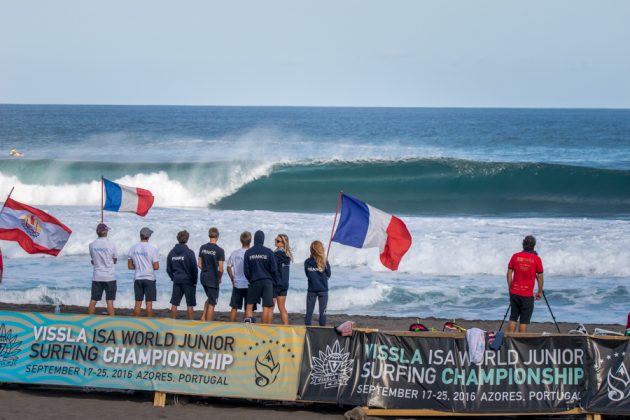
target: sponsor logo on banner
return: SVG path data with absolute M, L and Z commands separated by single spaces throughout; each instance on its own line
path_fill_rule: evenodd
M 630 397 L 630 391 L 628 386 L 630 385 L 630 376 L 625 365 L 622 360 L 622 363 L 616 367 L 612 367 L 608 372 L 607 379 L 608 392 L 607 394 L 609 399 L 616 402 L 624 399 Z
M 34 238 L 38 237 L 43 229 L 42 226 L 42 221 L 36 216 L 32 214 L 27 214 L 20 218 L 22 225 L 28 235 Z
M 352 373 L 354 360 L 350 358 L 350 352 L 342 352 L 341 346 L 338 340 L 331 346 L 327 345 L 325 351 L 320 350 L 318 356 L 313 356 L 311 362 L 312 366 L 311 381 L 311 385 L 324 385 L 325 389 L 338 387 L 347 385 Z
M 265 387 L 268 385 L 273 384 L 276 380 L 280 371 L 280 364 L 275 362 L 271 350 L 268 350 L 261 360 L 260 355 L 256 357 L 255 366 L 255 372 L 256 370 L 255 381 L 256 385 L 260 387 Z
M 4 323 L 0 325 L 0 367 L 7 366 L 15 366 L 17 359 L 17 354 L 21 350 L 21 346 L 22 341 L 17 341 L 17 334 L 13 334 L 13 331 L 11 329 L 7 330 Z

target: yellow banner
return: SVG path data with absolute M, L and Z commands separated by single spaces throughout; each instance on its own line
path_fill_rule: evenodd
M 109 317 L 40 313 L 0 312 L 0 381 L 161 391 L 166 392 L 246 398 L 292 400 L 296 399 L 305 333 L 305 327 L 175 320 L 164 318 Z

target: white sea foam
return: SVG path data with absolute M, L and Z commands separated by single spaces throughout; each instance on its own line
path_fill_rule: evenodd
M 184 182 L 173 179 L 164 171 L 148 173 L 136 173 L 112 179 L 112 181 L 126 185 L 148 189 L 155 195 L 155 207 L 204 207 L 216 203 L 223 198 L 232 194 L 244 185 L 269 174 L 273 165 L 266 163 L 252 164 L 234 163 L 230 165 L 217 167 L 213 173 L 205 173 L 205 166 L 192 164 L 188 181 Z M 101 186 L 100 179 L 81 183 L 66 183 L 57 185 L 39 184 L 31 184 L 23 182 L 15 175 L 10 175 L 0 172 L 0 196 L 6 196 L 12 187 L 15 187 L 13 199 L 34 205 L 88 205 L 99 206 L 101 201 Z M 198 182 L 209 179 L 213 181 L 210 183 Z
M 630 277 L 630 251 L 625 240 L 630 234 L 630 221 L 619 220 L 546 218 L 536 219 L 479 218 L 442 218 L 408 217 L 404 218 L 413 238 L 413 245 L 403 259 L 398 273 L 428 276 L 451 276 L 504 275 L 511 255 L 521 249 L 521 239 L 528 234 L 534 234 L 538 239 L 537 251 L 541 254 L 547 276 Z M 217 226 L 221 232 L 221 245 L 229 252 L 239 247 L 238 236 L 244 230 L 254 231 L 260 229 L 268 234 L 267 245 L 272 246 L 272 235 L 283 232 L 288 234 L 295 252 L 295 261 L 303 261 L 308 255 L 310 242 L 318 238 L 327 244 L 334 215 L 271 212 L 267 211 L 224 211 L 204 209 L 153 208 L 144 219 L 131 214 L 105 212 L 105 220 L 113 229 L 109 235 L 123 253 L 136 242 L 140 228 L 148 224 L 155 232 L 152 239 L 164 255 L 172 247 L 178 230 L 186 229 L 191 232 L 190 247 L 196 249 L 207 240 L 207 231 L 210 226 Z M 101 218 L 98 207 L 43 206 L 72 229 L 73 233 L 57 261 L 62 264 L 65 256 L 87 255 L 87 246 L 94 238 L 94 228 Z M 379 261 L 377 249 L 356 249 L 332 242 L 330 256 L 333 265 L 369 272 L 371 276 L 392 275 Z M 5 256 L 12 258 L 43 258 L 39 256 L 26 256 L 15 243 L 6 242 L 3 246 Z
M 584 321 L 585 315 L 594 320 L 617 322 L 627 310 L 630 250 L 625 240 L 630 234 L 630 222 L 621 220 L 583 219 L 434 218 L 404 217 L 415 242 L 396 273 L 380 265 L 377 249 L 357 249 L 333 243 L 330 252 L 331 271 L 329 312 L 395 315 L 482 318 L 502 318 L 506 302 L 505 270 L 511 254 L 520 250 L 523 236 L 532 233 L 538 237 L 538 249 L 545 266 L 546 289 L 556 316 L 561 320 Z M 279 233 L 288 233 L 295 257 L 291 270 L 291 289 L 286 303 L 291 312 L 304 312 L 306 284 L 302 263 L 308 256 L 310 242 L 316 238 L 327 244 L 334 215 L 196 209 L 154 208 L 144 219 L 131 214 L 105 212 L 105 221 L 111 228 L 110 237 L 117 246 L 120 260 L 116 271 L 120 282 L 118 306 L 130 308 L 133 304 L 131 281 L 133 273 L 125 267 L 126 252 L 137 241 L 140 228 L 149 225 L 155 232 L 150 240 L 160 251 L 162 266 L 158 274 L 159 288 L 158 307 L 168 307 L 170 284 L 164 271 L 166 255 L 175 243 L 178 230 L 187 229 L 192 235 L 188 246 L 196 252 L 206 240 L 209 226 L 217 226 L 221 234 L 219 244 L 226 250 L 226 259 L 232 251 L 240 247 L 239 236 L 243 230 L 255 231 L 261 229 L 267 234 L 266 244 L 272 247 L 272 238 Z M 94 227 L 100 220 L 99 207 L 67 206 L 43 206 L 74 231 L 59 257 L 26 254 L 13 242 L 2 242 L 5 259 L 4 281 L 0 285 L 0 300 L 21 303 L 49 303 L 57 297 L 67 304 L 85 305 L 89 295 L 91 268 L 87 254 L 88 244 L 95 239 Z M 218 306 L 218 310 L 228 310 L 230 286 L 226 275 Z M 539 303 L 535 316 L 548 321 L 544 304 Z

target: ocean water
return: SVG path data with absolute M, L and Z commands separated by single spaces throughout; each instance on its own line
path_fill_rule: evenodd
M 435 109 L 343 108 L 79 106 L 0 105 L 0 198 L 16 187 L 12 198 L 48 210 L 74 231 L 59 257 L 27 255 L 14 243 L 0 242 L 5 258 L 5 275 L 0 287 L 1 302 L 88 304 L 91 270 L 87 249 L 100 218 L 100 175 L 121 183 L 150 189 L 156 197 L 155 206 L 146 217 L 106 212 L 104 217 L 121 257 L 117 270 L 119 284 L 118 307 L 133 307 L 132 274 L 124 263 L 126 251 L 137 241 L 139 228 L 149 226 L 155 231 L 152 240 L 164 258 L 175 242 L 176 232 L 185 228 L 191 232 L 190 247 L 196 251 L 207 239 L 207 228 L 217 225 L 226 254 L 239 247 L 238 236 L 242 230 L 264 230 L 269 247 L 276 233 L 288 233 L 295 255 L 287 304 L 291 312 L 305 312 L 306 281 L 302 267 L 311 240 L 319 239 L 328 245 L 339 191 L 345 191 L 405 220 L 414 242 L 396 273 L 381 267 L 376 249 L 360 250 L 332 243 L 329 259 L 333 269 L 328 311 L 354 314 L 481 319 L 501 319 L 507 309 L 506 264 L 526 234 L 535 234 L 545 269 L 545 288 L 552 311 L 559 321 L 624 323 L 630 304 L 630 110 Z M 158 308 L 168 307 L 171 286 L 163 269 L 158 275 Z M 227 311 L 231 287 L 225 276 L 217 309 Z M 534 321 L 552 321 L 548 308 L 542 301 L 534 312 Z M 24 158 L 12 158 L 7 154 L 12 147 L 24 152 Z

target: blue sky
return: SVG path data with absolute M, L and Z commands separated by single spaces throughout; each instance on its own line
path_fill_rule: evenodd
M 0 5 L 0 103 L 252 105 L 496 107 L 579 107 L 630 108 L 630 2 L 626 1 L 353 1 L 291 1 L 156 1 L 152 0 L 74 1 L 1 0 Z

